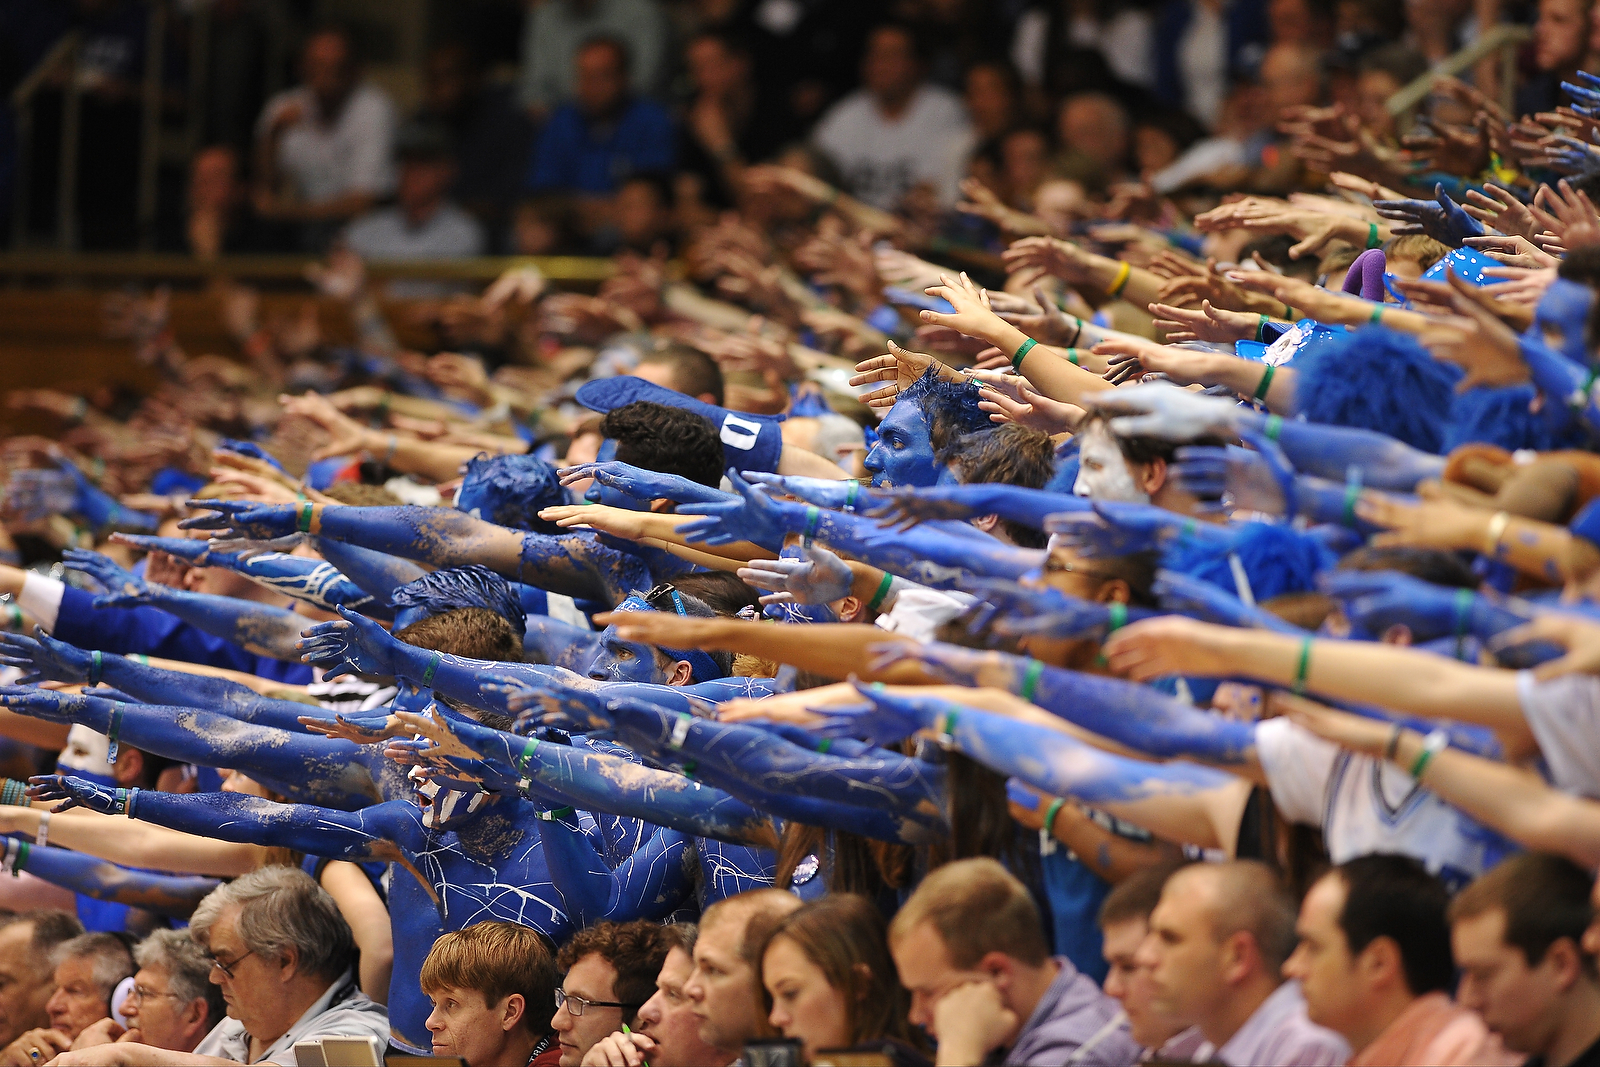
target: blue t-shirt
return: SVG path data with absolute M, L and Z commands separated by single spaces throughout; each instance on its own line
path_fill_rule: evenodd
M 608 196 L 633 174 L 672 171 L 675 160 L 674 128 L 671 116 L 662 106 L 643 98 L 631 101 L 616 119 L 606 122 L 592 122 L 572 102 L 562 106 L 551 116 L 537 142 L 526 183 L 530 191 L 565 191 Z

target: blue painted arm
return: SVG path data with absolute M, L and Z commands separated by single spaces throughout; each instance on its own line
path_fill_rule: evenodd
M 58 465 L 73 478 L 76 490 L 73 509 L 91 528 L 99 530 L 114 528 L 154 532 L 159 526 L 159 516 L 122 507 L 115 499 L 91 483 L 75 465 L 66 460 L 59 460 Z
M 1600 433 L 1600 405 L 1596 402 L 1594 384 L 1587 369 L 1567 358 L 1547 345 L 1530 331 L 1519 338 L 1519 351 L 1528 367 L 1534 383 L 1544 397 L 1546 417 L 1552 421 L 1552 428 L 1559 431 L 1576 419 L 1591 433 Z
M 560 895 L 567 915 L 575 924 L 585 925 L 604 920 L 624 922 L 640 919 L 661 920 L 681 905 L 691 888 L 690 867 L 694 860 L 691 837 L 676 830 L 660 828 L 638 849 L 613 870 L 608 868 L 576 822 L 576 813 L 569 808 L 562 815 L 540 825 L 540 837 L 551 880 Z
M 231 530 L 230 536 L 268 540 L 295 532 L 303 522 L 317 535 L 444 568 L 479 563 L 511 579 L 577 598 L 619 601 L 632 589 L 649 589 L 653 583 L 651 571 L 637 556 L 606 546 L 591 532 L 577 531 L 554 536 L 515 530 L 482 521 L 451 508 L 401 507 L 359 507 L 314 505 L 307 519 L 304 505 L 258 505 L 245 501 L 199 501 L 214 513 L 184 520 L 185 528 Z
M 676 773 L 643 766 L 633 760 L 575 745 L 550 743 L 506 733 L 454 715 L 422 726 L 436 742 L 431 749 L 410 741 L 424 759 L 440 760 L 474 774 L 478 770 L 463 761 L 476 759 L 503 779 L 530 784 L 523 792 L 537 802 L 568 804 L 586 810 L 632 817 L 694 835 L 745 844 L 774 846 L 777 838 L 769 818 L 726 793 Z
M 1045 529 L 1045 520 L 1049 515 L 1090 510 L 1088 498 L 999 483 L 974 483 L 965 485 L 918 488 L 898 488 L 886 493 L 883 505 L 868 513 L 881 522 L 907 528 L 917 523 L 940 519 L 959 520 L 991 514 L 1041 530 Z
M 1236 597 L 1213 584 L 1173 571 L 1159 570 L 1153 588 L 1164 610 L 1179 613 L 1210 622 L 1243 628 L 1259 628 L 1287 634 L 1302 636 L 1307 632 L 1262 608 L 1248 606 Z
M 312 542 L 322 557 L 336 568 L 352 582 L 380 603 L 389 606 L 391 594 L 400 587 L 425 575 L 426 569 L 407 559 L 329 538 L 313 538 Z
M 299 718 L 316 711 L 305 704 L 266 697 L 245 685 L 221 677 L 150 667 L 118 654 L 86 651 L 41 632 L 35 638 L 17 634 L 0 634 L 0 662 L 26 671 L 19 683 L 30 684 L 42 680 L 92 685 L 100 682 L 145 703 L 208 709 L 256 725 L 303 733 Z
M 1093 502 L 1092 511 L 1068 513 L 1052 517 L 1046 523 L 1046 529 L 1059 536 L 1060 543 L 1075 550 L 1086 557 L 1112 557 L 1157 550 L 1178 537 L 1221 545 L 1227 542 L 1229 535 L 1226 527 L 1199 521 L 1154 505 L 1111 501 Z
M 1352 629 L 1352 637 L 1377 641 L 1391 625 L 1404 625 L 1410 630 L 1413 644 L 1449 637 L 1471 636 L 1484 641 L 1534 618 L 1532 607 L 1496 602 L 1466 589 L 1448 589 L 1397 572 L 1343 571 L 1324 576 L 1322 589 L 1341 602 Z M 1552 646 L 1544 651 L 1559 654 Z
M 963 588 L 984 600 L 990 609 L 973 621 L 978 628 L 991 621 L 996 632 L 1012 636 L 1030 635 L 1072 640 L 1092 637 L 1103 638 L 1119 626 L 1164 613 L 1127 605 L 1095 602 L 1072 596 L 1050 587 L 1025 585 L 1000 579 L 982 579 L 965 583 Z
M 1196 709 L 1145 685 L 1114 678 L 1049 667 L 1031 659 L 998 652 L 982 652 L 936 642 L 925 645 L 902 643 L 885 646 L 883 664 L 905 659 L 922 663 L 930 672 L 956 684 L 997 687 L 1022 696 L 1067 721 L 1133 749 L 1163 758 L 1188 757 L 1227 767 L 1243 766 L 1251 759 L 1255 746 L 1254 725 Z M 929 708 L 940 702 L 928 701 Z
M 239 573 L 274 591 L 329 611 L 345 606 L 379 618 L 393 619 L 393 610 L 347 578 L 332 563 L 275 552 L 254 554 L 232 553 L 212 548 L 208 542 L 194 539 L 122 535 L 118 541 L 146 550 L 158 550 L 186 560 L 194 566 L 216 566 Z
M 27 843 L 12 837 L 1 837 L 8 861 L 5 865 L 14 875 L 25 871 L 51 883 L 92 898 L 136 907 L 185 920 L 204 897 L 223 883 L 219 879 L 205 877 L 165 875 L 129 869 L 88 855 L 64 849 Z
M 1137 822 L 1138 814 L 1124 806 L 1163 796 L 1200 793 L 1223 787 L 1233 780 L 1227 772 L 1180 762 L 1153 764 L 1105 753 L 1059 731 L 1020 722 L 958 704 L 924 698 L 906 698 L 861 687 L 866 703 L 858 708 L 832 708 L 828 732 L 869 735 L 880 741 L 924 730 L 946 731 L 954 748 L 999 773 L 1022 780 L 1048 794 L 1072 797 Z
M 546 617 L 528 616 L 523 644 L 524 650 L 552 665 L 583 673 L 593 661 L 599 647 L 600 635 L 598 631 L 587 630 Z
M 943 767 L 884 751 L 868 756 L 842 757 L 789 742 L 755 725 L 722 723 L 678 715 L 639 700 L 617 700 L 608 706 L 620 736 L 628 743 L 692 770 L 694 775 L 782 818 L 845 829 L 886 840 L 920 841 L 946 832 Z
M 119 813 L 189 833 L 235 842 L 284 847 L 327 858 L 357 861 L 395 859 L 396 849 L 386 843 L 403 808 L 416 809 L 413 803 L 397 801 L 348 812 L 308 805 L 280 804 L 257 797 L 229 793 L 171 794 L 150 790 L 119 790 L 74 777 L 49 775 L 32 778 L 29 796 L 42 801 L 71 800 L 70 806 L 82 806 L 105 813 Z
M 1435 200 L 1412 199 L 1375 201 L 1373 206 L 1381 217 L 1401 223 L 1391 229 L 1395 235 L 1416 234 L 1421 233 L 1453 248 L 1463 246 L 1465 238 L 1483 236 L 1486 232 L 1484 226 L 1465 212 L 1446 192 L 1442 184 L 1435 184 Z
M 948 587 L 966 573 L 1015 578 L 1040 565 L 1043 552 L 1014 548 L 993 539 L 954 536 L 951 529 L 914 529 L 903 534 L 887 531 L 863 516 L 823 510 L 815 506 L 777 501 L 730 470 L 729 477 L 743 498 L 737 503 L 694 505 L 679 509 L 681 514 L 699 514 L 707 517 L 679 528 L 678 532 L 688 540 L 717 545 L 744 540 L 778 551 L 791 532 L 810 536 L 875 567 L 933 587 Z
M 560 469 L 563 485 L 587 477 L 601 485 L 618 490 L 628 496 L 647 503 L 657 499 L 665 499 L 678 503 L 706 503 L 729 500 L 732 495 L 712 487 L 708 487 L 682 476 L 645 470 L 617 461 L 582 464 Z
M 1280 420 L 1273 424 L 1279 429 L 1275 439 L 1297 470 L 1342 483 L 1351 467 L 1360 468 L 1363 485 L 1393 491 L 1413 492 L 1418 481 L 1441 478 L 1446 459 L 1414 448 L 1386 435 L 1374 431 L 1289 420 Z M 1273 437 L 1267 423 L 1273 417 L 1254 412 L 1242 412 L 1238 417 L 1238 425 Z
M 292 661 L 299 658 L 294 646 L 308 620 L 288 610 L 237 598 L 187 592 L 143 581 L 99 553 L 68 548 L 63 556 L 67 567 L 90 575 L 109 591 L 95 600 L 96 607 L 126 607 L 144 604 L 162 609 L 205 632 L 237 644 L 258 655 Z
M 757 471 L 743 471 L 743 475 L 748 482 L 762 486 L 770 490 L 795 496 L 811 504 L 828 509 L 866 511 L 871 507 L 880 506 L 887 502 L 882 492 L 863 485 L 858 479 L 849 479 L 844 481 L 797 476 L 787 476 Z
M 83 724 L 122 743 L 185 763 L 239 769 L 280 794 L 353 810 L 372 804 L 381 797 L 358 748 L 349 742 L 249 725 L 224 715 L 195 709 L 120 703 L 86 695 L 74 695 L 29 687 L 0 686 L 0 706 L 52 722 Z

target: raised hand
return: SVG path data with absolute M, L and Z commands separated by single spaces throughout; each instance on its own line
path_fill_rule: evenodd
M 301 716 L 298 720 L 309 732 L 332 738 L 346 740 L 356 744 L 374 744 L 405 735 L 407 731 L 396 714 L 373 714 L 357 715 L 340 713 L 332 718 L 317 716 Z
M 854 579 L 852 570 L 841 558 L 826 549 L 814 544 L 800 547 L 804 558 L 783 558 L 772 560 L 755 560 L 737 570 L 738 577 L 755 588 L 767 591 L 760 599 L 763 604 L 798 602 L 804 604 L 827 604 L 849 595 Z
M 296 646 L 302 653 L 303 661 L 323 669 L 327 678 L 354 673 L 390 677 L 399 676 L 403 670 L 403 657 L 416 649 L 393 637 L 378 623 L 341 606 L 337 609 L 343 620 L 318 623 L 308 628 Z
M 1472 592 L 1437 586 L 1398 572 L 1380 571 L 1337 571 L 1322 576 L 1319 583 L 1323 591 L 1341 602 L 1354 634 L 1377 640 L 1392 626 L 1401 625 L 1409 628 L 1413 642 L 1433 640 L 1466 628 L 1472 603 Z
M 994 631 L 1007 635 L 1039 635 L 1071 640 L 1103 633 L 1109 624 L 1110 610 L 1108 605 L 1083 600 L 1047 586 L 1027 586 L 1002 579 L 979 578 L 967 583 L 966 589 L 984 600 L 992 610 L 981 614 L 975 621 L 978 626 L 991 622 Z
M 1485 184 L 1483 192 L 1473 189 L 1467 190 L 1461 209 L 1487 227 L 1492 227 L 1504 234 L 1530 240 L 1540 229 L 1532 214 L 1524 203 L 1507 189 L 1493 184 Z
M 1195 520 L 1153 505 L 1113 501 L 1096 501 L 1091 512 L 1072 512 L 1048 517 L 1045 524 L 1047 532 L 1059 535 L 1060 543 L 1086 557 L 1114 557 L 1158 549 L 1167 541 L 1181 534 L 1200 535 L 1201 531 Z
M 219 531 L 213 536 L 225 540 L 250 539 L 260 541 L 271 541 L 296 534 L 301 505 L 277 504 L 264 505 L 254 501 L 192 500 L 187 503 L 190 508 L 211 513 L 194 516 L 179 522 L 180 528 Z
M 126 814 L 130 790 L 99 785 L 80 778 L 56 774 L 32 776 L 29 780 L 30 784 L 27 793 L 31 800 L 47 803 L 63 801 L 51 811 L 59 813 L 77 806 L 108 815 Z
M 72 476 L 64 471 L 32 468 L 13 469 L 5 488 L 4 513 L 8 516 L 24 522 L 38 521 L 53 515 L 75 511 L 78 495 L 78 486 Z
M 805 511 L 803 506 L 773 501 L 762 488 L 748 483 L 731 468 L 726 474 L 741 499 L 725 503 L 693 504 L 679 508 L 679 515 L 701 515 L 706 517 L 678 527 L 677 532 L 688 541 L 716 545 L 746 541 L 765 547 L 780 548 L 787 535 L 802 529 Z
M 882 495 L 887 498 L 882 505 L 868 512 L 869 516 L 878 520 L 880 525 L 894 527 L 904 531 L 922 522 L 941 520 L 966 520 L 976 513 L 976 509 L 959 499 L 963 486 L 935 486 L 931 487 L 902 487 L 892 488 Z
M 173 538 L 133 534 L 117 533 L 112 536 L 112 541 L 146 551 L 162 552 L 183 560 L 193 566 L 204 567 L 209 565 L 213 555 L 223 555 L 213 548 L 209 541 L 190 538 Z
M 609 733 L 614 727 L 604 698 L 599 691 L 563 684 L 553 677 L 542 684 L 534 684 L 526 679 L 501 676 L 495 690 L 507 694 L 507 709 L 516 715 L 515 732 L 525 735 L 537 727 L 549 727 L 576 733 Z
M 97 552 L 69 548 L 63 554 L 65 567 L 87 574 L 107 590 L 106 594 L 96 597 L 95 607 L 127 607 L 148 603 L 156 592 L 142 579 L 121 567 L 107 557 Z
M 871 665 L 874 672 L 880 672 L 897 663 L 916 663 L 932 676 L 948 683 L 967 686 L 1009 688 L 1014 682 L 1016 659 L 997 652 L 985 652 L 937 642 L 925 644 L 903 641 L 881 643 L 869 646 L 868 651 L 873 657 Z
M 77 716 L 88 702 L 98 698 L 24 685 L 0 686 L 0 706 L 18 713 L 56 723 L 72 724 L 77 721 Z
M 1484 236 L 1484 226 L 1452 200 L 1444 190 L 1442 184 L 1436 184 L 1435 201 L 1415 199 L 1395 201 L 1378 201 L 1373 204 L 1381 217 L 1398 223 L 1391 231 L 1397 235 L 1422 233 L 1452 247 L 1461 247 L 1466 237 Z
M 1241 510 L 1293 516 L 1293 471 L 1289 470 L 1287 486 L 1279 477 L 1273 465 L 1264 454 L 1230 446 L 1186 446 L 1179 449 L 1170 472 L 1179 487 L 1202 500 L 1201 509 L 1208 512 Z
M 853 388 L 881 382 L 887 383 L 872 391 L 861 395 L 859 399 L 874 409 L 885 410 L 892 406 L 899 393 L 911 386 L 930 368 L 936 368 L 939 376 L 953 380 L 959 376 L 955 371 L 933 356 L 904 349 L 891 341 L 887 345 L 887 354 L 872 357 L 856 364 L 856 373 L 848 382 Z
M 42 680 L 70 683 L 87 682 L 94 654 L 48 636 L 41 627 L 36 629 L 35 638 L 19 634 L 0 634 L 0 663 L 21 668 L 24 672 L 18 682 L 24 686 Z
M 1203 396 L 1166 383 L 1149 383 L 1088 394 L 1082 397 L 1085 407 L 1113 416 L 1110 423 L 1111 430 L 1120 436 L 1151 436 L 1173 441 L 1186 441 L 1206 435 L 1233 436 L 1243 409 L 1226 398 Z
M 677 475 L 650 471 L 617 461 L 582 464 L 561 468 L 557 472 L 564 487 L 588 478 L 637 500 L 648 502 L 658 499 L 667 499 L 676 503 L 695 502 L 709 502 L 728 499 L 727 494 Z
M 1209 300 L 1203 300 L 1199 309 L 1183 309 L 1160 303 L 1151 304 L 1149 310 L 1156 317 L 1154 325 L 1163 332 L 1169 344 L 1198 341 L 1226 343 L 1254 338 L 1261 320 L 1259 315 L 1214 308 Z

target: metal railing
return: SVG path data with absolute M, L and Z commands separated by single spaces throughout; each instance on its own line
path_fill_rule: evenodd
M 67 70 L 63 92 L 59 154 L 59 177 L 57 191 L 57 246 L 64 252 L 76 247 L 75 218 L 80 89 L 75 73 L 82 36 L 73 30 L 61 38 L 12 91 L 10 103 L 14 113 L 17 129 L 12 246 L 19 249 L 25 246 L 31 225 L 35 103 L 38 94 L 60 70 Z
M 1533 35 L 1530 27 L 1500 23 L 1480 35 L 1476 41 L 1458 51 L 1390 96 L 1384 106 L 1391 116 L 1400 116 L 1412 110 L 1430 93 L 1437 78 L 1457 76 L 1492 55 L 1498 53 L 1501 65 L 1499 79 L 1500 101 L 1507 113 L 1511 113 L 1516 81 L 1517 49 Z
M 219 278 L 286 283 L 304 283 L 307 267 L 319 261 L 313 257 L 290 255 L 229 255 L 206 261 L 182 253 L 78 253 L 41 251 L 0 254 L 0 275 L 14 278 L 97 279 L 112 281 L 202 281 Z M 519 257 L 515 256 L 488 256 L 440 260 L 367 262 L 367 274 L 376 279 L 411 278 L 488 283 L 510 268 L 534 265 L 551 281 L 593 285 L 613 275 L 616 264 L 607 258 L 564 256 Z

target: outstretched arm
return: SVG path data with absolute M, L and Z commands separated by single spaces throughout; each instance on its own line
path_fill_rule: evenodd
M 912 683 L 925 679 L 923 674 L 913 668 L 903 667 L 875 670 L 869 647 L 885 641 L 912 641 L 867 624 L 776 625 L 752 620 L 684 618 L 657 612 L 628 612 L 597 616 L 597 623 L 616 626 L 619 639 L 649 644 L 674 643 L 678 646 L 741 653 L 841 679 L 853 674 L 864 679 Z
M 959 520 L 992 514 L 1043 531 L 1047 516 L 1061 513 L 1087 511 L 1091 506 L 1087 498 L 999 483 L 974 483 L 965 485 L 893 489 L 884 505 L 868 513 L 883 524 L 907 527 L 914 523 L 931 519 Z
M 627 922 L 636 919 L 661 920 L 683 903 L 691 886 L 692 838 L 678 831 L 660 828 L 614 870 L 608 868 L 578 824 L 576 811 L 568 807 L 540 826 L 540 838 L 551 879 L 571 920 L 580 926 L 599 921 Z
M 126 607 L 145 604 L 165 610 L 200 630 L 235 643 L 256 654 L 282 660 L 296 660 L 295 644 L 306 618 L 284 609 L 238 598 L 189 592 L 143 581 L 99 553 L 69 548 L 64 555 L 67 567 L 90 575 L 109 591 L 95 600 L 96 607 Z
M 223 883 L 214 878 L 158 874 L 128 869 L 100 859 L 64 849 L 27 843 L 12 837 L 4 837 L 5 857 L 0 863 L 15 875 L 25 871 L 48 882 L 96 899 L 133 906 L 181 919 L 187 919 L 202 898 Z
M 817 810 L 804 813 L 791 800 L 805 797 L 812 809 L 830 810 L 831 817 L 823 823 L 887 840 L 920 841 L 946 833 L 943 768 L 886 751 L 869 750 L 863 755 L 834 756 L 825 747 L 806 748 L 758 726 L 714 722 L 667 712 L 639 700 L 614 701 L 609 709 L 622 739 L 692 770 L 695 775 L 784 818 L 816 823 Z
M 122 655 L 83 650 L 41 632 L 35 638 L 17 634 L 0 634 L 0 662 L 24 669 L 23 685 L 42 680 L 93 685 L 101 682 L 147 703 L 209 709 L 251 724 L 295 732 L 304 732 L 298 720 L 309 711 L 306 704 L 265 697 L 248 686 L 217 675 L 198 674 L 147 666 Z
M 366 763 L 359 756 L 359 750 L 348 742 L 250 725 L 224 715 L 195 709 L 120 703 L 85 695 L 75 695 L 28 687 L 0 687 L 0 703 L 15 711 L 56 722 L 80 723 L 111 738 L 113 746 L 121 742 L 181 762 L 240 769 L 277 792 L 354 810 L 381 799 Z
M 325 560 L 336 568 L 357 586 L 383 604 L 388 605 L 390 596 L 398 588 L 425 575 L 428 570 L 415 563 L 397 556 L 360 547 L 330 538 L 315 538 L 311 541 Z
M 123 814 L 189 833 L 215 837 L 223 840 L 291 848 L 308 854 L 355 861 L 396 859 L 397 851 L 387 840 L 397 809 L 406 806 L 405 801 L 383 804 L 352 813 L 308 805 L 283 804 L 235 793 L 170 794 L 149 790 L 113 789 L 70 776 L 50 775 L 34 777 L 29 796 L 46 801 L 66 800 L 108 814 Z
M 344 576 L 334 565 L 325 561 L 272 552 L 251 555 L 214 550 L 208 542 L 192 539 L 119 535 L 115 540 L 141 549 L 162 551 L 201 567 L 220 567 L 248 577 L 262 586 L 330 612 L 340 605 L 385 619 L 393 618 L 393 610 Z

